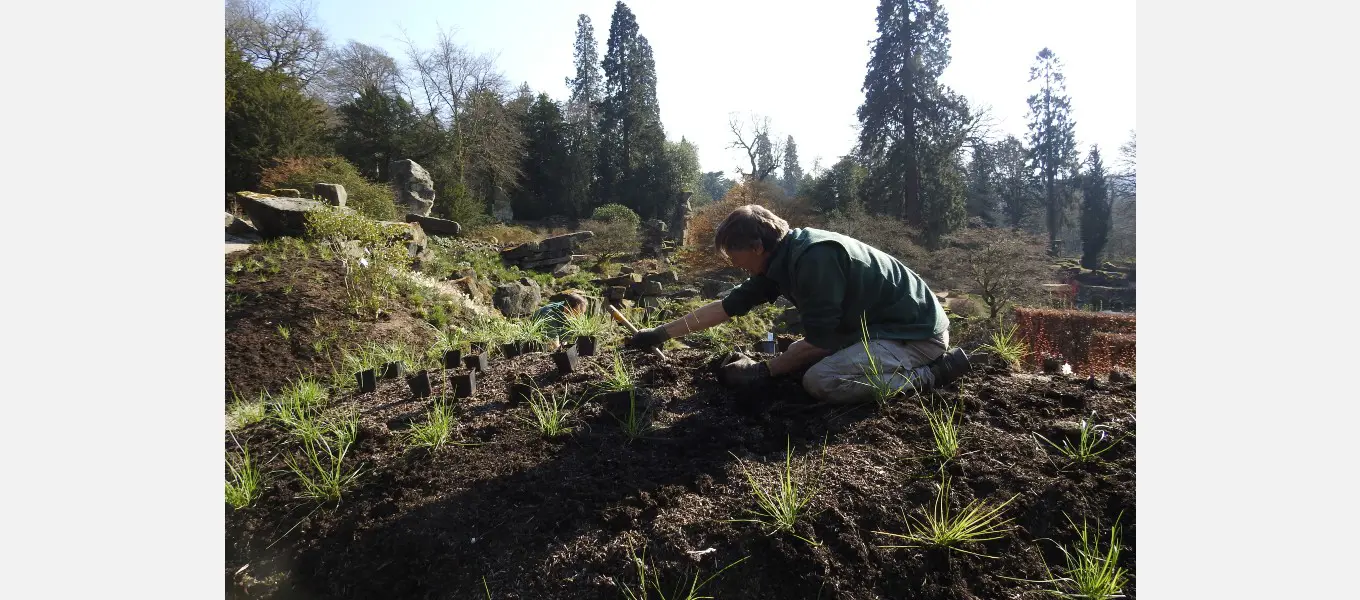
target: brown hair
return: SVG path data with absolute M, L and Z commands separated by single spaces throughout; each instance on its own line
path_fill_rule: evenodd
M 588 307 L 588 303 L 585 297 L 575 292 L 569 292 L 564 294 L 562 299 L 565 303 L 567 308 L 574 313 L 584 313 Z
M 733 210 L 716 228 L 714 240 L 716 249 L 725 254 L 730 250 L 734 251 L 753 250 L 761 247 L 766 251 L 772 251 L 776 244 L 787 234 L 789 227 L 786 221 L 760 205 L 748 204 Z

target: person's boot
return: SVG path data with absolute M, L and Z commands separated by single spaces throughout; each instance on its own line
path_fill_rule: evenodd
M 962 348 L 956 347 L 943 354 L 930 365 L 930 369 L 934 377 L 933 387 L 938 388 L 949 384 L 955 381 L 971 370 L 971 366 L 968 356 Z

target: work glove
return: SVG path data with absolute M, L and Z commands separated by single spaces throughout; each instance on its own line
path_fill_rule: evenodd
M 631 349 L 645 350 L 660 346 L 666 341 L 670 339 L 670 336 L 663 327 L 641 329 L 629 339 L 624 346 Z
M 719 369 L 717 377 L 721 384 L 732 387 L 746 387 L 771 378 L 768 363 L 764 361 L 756 361 L 742 354 L 734 353 L 727 358 Z

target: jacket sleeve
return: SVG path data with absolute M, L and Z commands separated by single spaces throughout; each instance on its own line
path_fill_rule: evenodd
M 745 315 L 757 305 L 775 301 L 778 297 L 780 292 L 776 282 L 764 276 L 758 275 L 749 278 L 732 290 L 722 301 L 723 310 L 730 318 Z
M 847 284 L 845 257 L 839 247 L 833 244 L 817 244 L 807 250 L 799 259 L 794 276 L 794 294 L 799 300 L 799 311 L 807 342 L 823 350 L 837 350 L 841 348 L 844 336 L 836 331 L 843 319 L 843 306 Z

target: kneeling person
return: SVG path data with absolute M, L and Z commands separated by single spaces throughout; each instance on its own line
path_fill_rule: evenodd
M 751 276 L 721 300 L 712 302 L 666 325 L 637 332 L 628 344 L 635 348 L 658 346 L 666 340 L 712 327 L 783 296 L 799 309 L 806 337 L 772 360 L 758 362 L 744 356 L 723 366 L 719 378 L 728 385 L 746 385 L 811 366 L 802 379 L 803 388 L 818 401 L 868 399 L 873 396 L 865 371 L 869 362 L 861 335 L 861 317 L 868 329 L 869 347 L 888 385 L 923 391 L 949 384 L 971 368 L 963 349 L 948 350 L 948 318 L 926 282 L 892 256 L 845 235 L 813 228 L 789 229 L 787 222 L 762 206 L 746 204 L 730 213 L 716 229 L 715 246 L 732 264 L 748 272 Z

